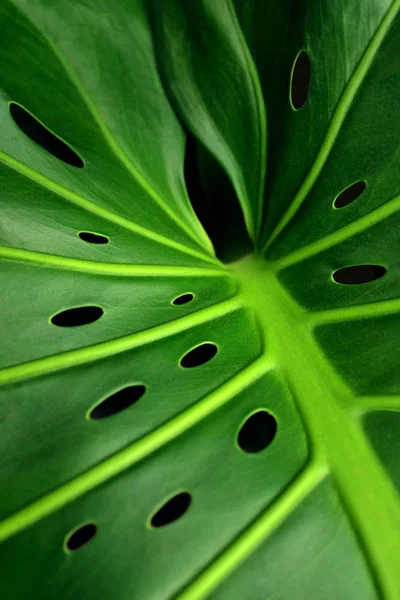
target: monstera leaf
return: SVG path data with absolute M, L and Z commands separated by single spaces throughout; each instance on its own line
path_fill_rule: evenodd
M 1 592 L 9 600 L 168 600 L 279 600 L 363 600 L 400 598 L 400 408 L 399 333 L 400 251 L 399 244 L 400 0 L 73 0 L 3 0 L 0 5 L 1 319 L 0 375 L 1 515 Z

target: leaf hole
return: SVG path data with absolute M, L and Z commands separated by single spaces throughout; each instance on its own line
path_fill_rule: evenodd
M 192 501 L 191 493 L 186 492 L 180 492 L 162 505 L 151 518 L 150 523 L 153 528 L 158 528 L 166 526 L 182 517 L 188 509 Z
M 11 116 L 16 124 L 29 138 L 55 157 L 72 166 L 79 168 L 83 168 L 84 164 L 82 160 L 74 150 L 49 130 L 24 108 L 18 104 L 11 102 L 9 108 Z
M 250 415 L 241 427 L 238 434 L 237 439 L 238 446 L 246 453 L 257 453 L 262 451 L 270 445 L 274 439 L 277 431 L 277 422 L 274 416 L 265 410 L 258 410 L 258 411 Z
M 175 305 L 182 305 L 186 304 L 190 302 L 194 299 L 194 294 L 192 293 L 185 293 L 175 298 L 172 302 Z
M 339 194 L 334 201 L 334 207 L 338 209 L 342 208 L 348 205 L 354 201 L 363 193 L 366 188 L 366 181 L 358 181 L 348 187 Z
M 333 273 L 333 278 L 335 282 L 346 285 L 367 283 L 378 279 L 382 277 L 386 274 L 387 270 L 386 268 L 380 265 L 368 264 L 363 265 L 355 265 L 342 268 Z
M 83 306 L 65 310 L 58 313 L 51 318 L 51 323 L 60 327 L 74 327 L 89 324 L 98 320 L 104 313 L 103 309 L 97 306 Z
M 73 532 L 68 538 L 66 542 L 66 549 L 72 552 L 78 550 L 92 540 L 96 535 L 98 530 L 97 526 L 93 523 L 89 523 L 80 527 Z
M 144 395 L 146 388 L 144 385 L 130 385 L 112 394 L 102 401 L 92 409 L 89 415 L 91 419 L 101 419 L 109 417 L 125 410 L 135 403 Z
M 202 365 L 208 362 L 218 353 L 218 348 L 214 343 L 206 342 L 192 349 L 184 355 L 180 362 L 180 365 L 185 368 L 194 368 Z
M 78 233 L 79 238 L 86 242 L 93 244 L 105 244 L 109 243 L 109 239 L 105 236 L 101 234 L 91 233 L 93 232 L 87 232 L 83 231 Z
M 311 61 L 309 55 L 303 49 L 297 56 L 294 62 L 291 78 L 290 93 L 291 103 L 294 109 L 298 110 L 302 108 L 306 102 L 308 97 L 311 77 Z

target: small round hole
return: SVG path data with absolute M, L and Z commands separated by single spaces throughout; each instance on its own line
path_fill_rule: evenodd
M 192 293 L 186 293 L 182 295 L 181 295 L 174 299 L 172 303 L 175 305 L 182 305 L 186 304 L 190 302 L 194 299 L 194 294 Z
M 306 51 L 301 51 L 296 58 L 293 66 L 291 78 L 290 93 L 291 102 L 294 109 L 298 110 L 303 107 L 308 97 L 311 77 L 311 61 L 309 56 Z
M 192 368 L 200 366 L 206 363 L 212 359 L 217 353 L 218 349 L 216 345 L 212 343 L 206 342 L 194 348 L 185 354 L 181 360 L 180 365 L 185 368 Z
M 365 265 L 355 265 L 342 268 L 333 273 L 333 278 L 335 282 L 346 285 L 359 284 L 367 283 L 378 279 L 384 276 L 387 271 L 386 268 L 380 265 L 367 264 Z
M 366 188 L 366 181 L 359 181 L 349 186 L 338 195 L 334 201 L 334 207 L 338 209 L 342 208 L 348 205 L 354 201 L 363 193 Z
M 83 241 L 93 244 L 107 244 L 110 240 L 105 236 L 101 234 L 96 234 L 91 232 L 87 232 L 83 231 L 84 232 L 79 232 L 78 235 Z
M 90 523 L 82 526 L 75 530 L 68 538 L 66 542 L 66 547 L 70 552 L 75 551 L 79 549 L 86 544 L 92 540 L 97 533 L 98 530 L 96 524 Z
M 74 327 L 89 324 L 98 320 L 104 313 L 103 309 L 97 306 L 84 306 L 82 307 L 78 307 L 65 310 L 58 313 L 51 318 L 51 323 L 60 327 Z
M 155 528 L 159 528 L 167 525 L 181 518 L 188 509 L 191 503 L 192 499 L 191 495 L 187 492 L 181 492 L 169 499 L 153 516 L 150 521 L 151 526 Z
M 128 408 L 137 401 L 144 395 L 146 388 L 144 385 L 132 385 L 124 388 L 109 396 L 92 409 L 89 415 L 91 419 L 102 419 L 116 414 Z
M 258 410 L 258 411 L 249 416 L 241 427 L 237 437 L 238 446 L 246 453 L 256 453 L 260 452 L 269 446 L 274 439 L 277 431 L 277 423 L 275 418 L 270 413 L 265 410 Z

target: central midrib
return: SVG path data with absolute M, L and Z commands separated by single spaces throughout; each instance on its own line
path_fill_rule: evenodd
M 252 306 L 258 317 L 267 351 L 280 366 L 286 376 L 309 437 L 311 453 L 314 459 L 328 465 L 338 492 L 364 550 L 365 555 L 382 596 L 391 600 L 400 599 L 400 558 L 398 550 L 400 535 L 400 510 L 395 493 L 385 473 L 372 451 L 352 410 L 356 400 L 351 392 L 337 374 L 319 348 L 307 319 L 307 312 L 298 305 L 281 285 L 266 260 L 248 257 L 233 266 L 240 284 L 245 303 Z

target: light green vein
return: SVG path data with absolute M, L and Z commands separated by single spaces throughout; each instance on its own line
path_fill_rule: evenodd
M 394 0 L 394 1 L 377 29 L 363 55 L 347 85 L 339 101 L 332 118 L 323 142 L 315 160 L 309 172 L 294 199 L 267 241 L 263 250 L 265 251 L 280 234 L 297 212 L 307 196 L 318 177 L 335 143 L 343 123 L 354 99 L 389 29 L 400 7 L 400 0 Z
M 250 554 L 254 552 L 267 537 L 273 533 L 311 491 L 327 474 L 326 467 L 318 462 L 310 464 L 305 470 L 271 506 L 247 529 L 178 596 L 176 600 L 203 600 L 247 558 Z
M 129 277 L 141 277 L 145 276 L 156 277 L 189 277 L 193 276 L 210 277 L 232 276 L 223 268 L 212 268 L 154 265 L 140 265 L 109 263 L 105 263 L 47 254 L 21 249 L 11 248 L 0 246 L 0 258 L 27 262 L 50 267 L 72 271 L 77 271 L 95 274 Z
M 380 411 L 400 411 L 400 395 L 392 395 L 388 396 L 355 396 L 352 402 L 350 408 L 357 416 L 362 416 L 365 412 Z
M 258 203 L 254 231 L 249 231 L 250 236 L 253 234 L 256 241 L 260 231 L 263 206 L 265 181 L 267 160 L 266 117 L 266 108 L 258 76 L 257 70 L 241 29 L 237 17 L 232 1 L 230 0 L 228 6 L 240 45 L 243 53 L 244 59 L 248 69 L 250 84 L 253 90 L 254 98 L 257 109 L 257 113 L 259 126 L 259 166 L 258 170 L 259 176 L 259 190 Z
M 270 263 L 272 268 L 277 272 L 287 267 L 298 263 L 330 248 L 362 232 L 389 217 L 400 210 L 400 196 L 397 196 L 383 205 L 347 225 L 324 237 L 277 260 Z
M 223 316 L 241 308 L 241 301 L 237 296 L 218 304 L 163 324 L 113 340 L 39 359 L 22 364 L 6 368 L 0 371 L 0 384 L 7 384 L 19 380 L 37 376 L 91 362 L 116 354 L 123 352 L 163 339 L 210 320 Z
M 46 42 L 59 61 L 83 100 L 101 131 L 105 140 L 112 151 L 134 179 L 169 217 L 173 221 L 188 235 L 203 247 L 205 247 L 205 242 L 210 250 L 210 243 L 205 234 L 200 238 L 174 211 L 162 198 L 158 192 L 153 187 L 143 176 L 123 150 L 119 145 L 111 133 L 100 114 L 95 104 L 91 99 L 84 86 L 77 75 L 70 67 L 66 60 L 52 40 L 45 34 L 25 11 L 21 11 L 25 17 Z M 16 9 L 21 9 L 13 3 Z
M 356 530 L 362 546 L 385 598 L 400 598 L 400 581 L 398 576 L 400 565 L 398 546 L 400 530 L 400 507 L 392 485 L 373 452 L 357 421 L 350 416 L 351 391 L 346 383 L 332 366 L 326 354 L 322 353 L 311 328 L 304 327 L 305 310 L 298 306 L 268 267 L 268 263 L 259 259 L 257 264 L 253 259 L 237 264 L 238 276 L 242 280 L 244 303 L 253 306 L 268 336 L 269 351 L 285 374 L 309 436 L 311 451 L 325 458 L 334 477 L 341 497 L 345 502 L 353 526 Z M 366 312 L 370 311 L 372 305 L 367 305 Z
M 397 313 L 400 312 L 400 298 L 390 300 L 386 300 L 379 302 L 373 302 L 369 304 L 351 306 L 336 308 L 310 313 L 307 314 L 306 319 L 313 327 L 317 326 L 321 324 L 332 322 L 340 322 L 353 319 L 359 319 Z
M 260 377 L 274 366 L 267 357 L 263 355 L 208 395 L 198 402 L 154 431 L 123 449 L 101 463 L 40 499 L 10 516 L 0 523 L 0 542 L 22 530 L 55 511 L 130 467 L 173 439 L 180 435 L 219 408 Z
M 75 204 L 87 211 L 109 221 L 156 242 L 175 249 L 182 253 L 188 254 L 207 262 L 218 264 L 216 259 L 211 256 L 202 253 L 147 229 L 96 204 L 71 191 L 41 174 L 12 157 L 1 151 L 0 152 L 0 161 L 30 179 L 54 193 Z

